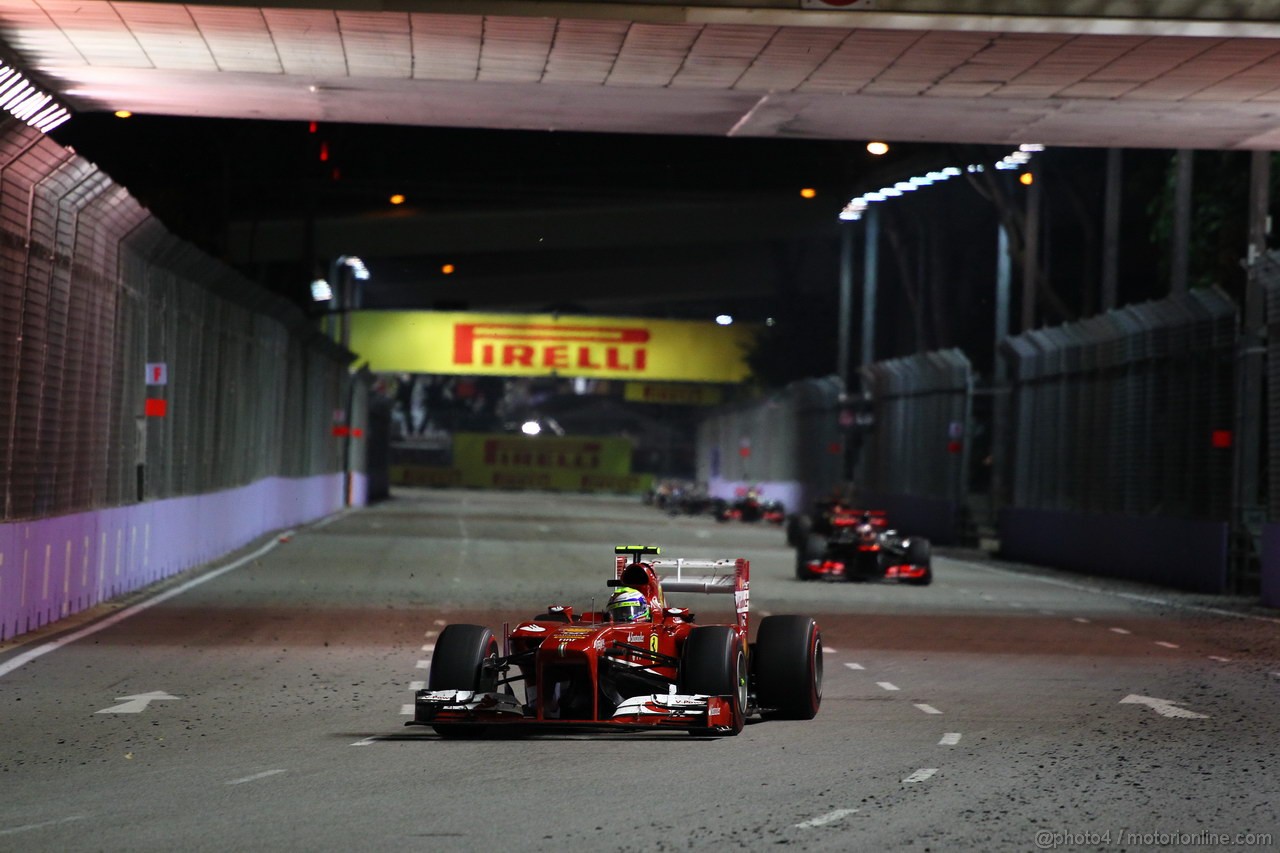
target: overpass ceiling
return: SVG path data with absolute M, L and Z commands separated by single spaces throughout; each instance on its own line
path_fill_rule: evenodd
M 281 2 L 274 5 L 56 0 L 0 0 L 0 36 L 21 64 L 80 111 L 128 109 L 137 113 L 433 126 L 767 137 L 994 143 L 1041 142 L 1052 145 L 1144 147 L 1253 148 L 1280 148 L 1280 24 L 1273 21 L 1276 3 L 905 2 L 858 0 L 837 11 L 821 0 L 698 5 L 547 2 Z M 1105 7 L 1139 12 L 1163 9 L 1163 18 L 1141 18 L 1011 14 L 1010 10 L 1062 9 L 1088 11 Z
M 282 0 L 274 4 L 0 0 L 0 37 L 8 59 L 59 96 L 78 116 L 54 135 L 106 169 L 179 233 L 301 302 L 317 260 L 359 252 L 376 275 L 368 294 L 383 305 L 481 307 L 512 311 L 570 303 L 601 311 L 680 313 L 679 304 L 782 293 L 796 280 L 818 281 L 835 262 L 800 243 L 807 233 L 831 241 L 843 191 L 906 168 L 913 152 L 939 166 L 932 143 L 1233 149 L 1280 148 L 1280 3 L 1269 0 L 858 0 L 834 11 L 835 0 L 752 0 L 664 3 L 381 0 Z M 341 182 L 299 175 L 297 134 L 311 121 L 321 122 L 346 154 Z M 872 138 L 902 143 L 876 163 L 848 141 Z M 794 193 L 802 180 L 819 182 L 820 203 L 801 208 Z M 387 216 L 387 187 L 409 194 L 414 203 Z M 468 271 L 439 286 L 443 260 Z M 121 126 L 107 116 L 121 108 L 142 117 Z

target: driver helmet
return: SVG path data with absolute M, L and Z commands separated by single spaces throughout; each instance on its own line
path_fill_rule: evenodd
M 611 621 L 618 622 L 632 622 L 649 619 L 650 615 L 649 604 L 645 597 L 639 590 L 629 587 L 619 587 L 615 593 L 611 596 L 606 607 L 606 614 Z

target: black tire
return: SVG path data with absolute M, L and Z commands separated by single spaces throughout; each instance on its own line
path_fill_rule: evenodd
M 925 571 L 922 577 L 908 580 L 905 582 L 915 585 L 928 585 L 932 582 L 931 559 L 931 544 L 929 540 L 923 537 L 911 537 L 906 552 L 906 561 L 913 565 L 923 566 Z
M 808 568 L 808 562 L 815 560 L 821 560 L 825 557 L 827 543 L 825 538 L 815 533 L 809 533 L 797 550 L 796 563 L 796 577 L 801 580 L 810 580 L 816 577 Z
M 720 734 L 737 735 L 744 728 L 748 689 L 748 671 L 745 653 L 734 629 L 726 626 L 708 626 L 693 629 L 686 640 L 682 651 L 678 679 L 679 693 L 730 697 L 732 713 L 728 732 L 712 732 Z M 707 731 L 693 730 L 692 734 L 707 734 Z
M 799 513 L 788 516 L 786 530 L 787 544 L 794 548 L 800 547 L 807 539 L 813 528 L 812 518 L 808 514 Z
M 823 657 L 820 629 L 811 617 L 797 615 L 768 616 L 761 620 L 754 649 L 754 671 L 758 701 L 768 718 L 807 720 L 816 716 L 822 701 Z
M 498 657 L 498 644 L 491 630 L 486 627 L 466 624 L 450 624 L 442 630 L 436 642 L 428 678 L 428 690 L 468 690 L 480 692 L 496 692 L 497 672 L 484 668 L 484 662 Z M 432 726 L 437 733 L 445 737 L 472 737 L 481 735 L 486 730 L 484 726 L 443 724 Z

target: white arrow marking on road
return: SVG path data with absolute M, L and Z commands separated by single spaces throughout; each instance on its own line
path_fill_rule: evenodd
M 852 670 L 864 670 L 863 666 L 857 663 L 845 663 L 846 667 Z
M 122 704 L 100 710 L 94 713 L 100 714 L 113 713 L 139 713 L 146 709 L 150 702 L 161 700 L 175 700 L 181 698 L 162 691 L 156 691 L 148 693 L 122 697 L 116 697 L 117 701 L 124 700 Z
M 227 780 L 226 785 L 237 785 L 259 780 L 287 772 L 285 769 L 275 769 L 228 781 Z
M 841 819 L 857 812 L 857 808 L 850 808 L 846 809 L 838 809 L 819 817 L 794 825 L 798 828 L 806 829 L 824 825 Z
M 1140 704 L 1147 705 L 1159 714 L 1166 717 L 1191 719 L 1198 718 L 1208 718 L 1208 715 L 1187 710 L 1178 706 L 1170 700 L 1131 694 L 1120 700 L 1120 704 Z

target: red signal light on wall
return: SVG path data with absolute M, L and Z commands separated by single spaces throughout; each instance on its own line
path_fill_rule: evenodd
M 1213 430 L 1211 437 L 1211 443 L 1213 448 L 1218 449 L 1228 449 L 1232 447 L 1233 441 L 1233 432 L 1230 430 Z
M 329 159 L 329 148 L 327 142 L 321 142 L 319 153 L 319 158 L 321 162 L 327 162 Z
M 145 403 L 144 412 L 146 417 L 165 417 L 167 414 L 167 400 L 156 398 L 146 398 Z

